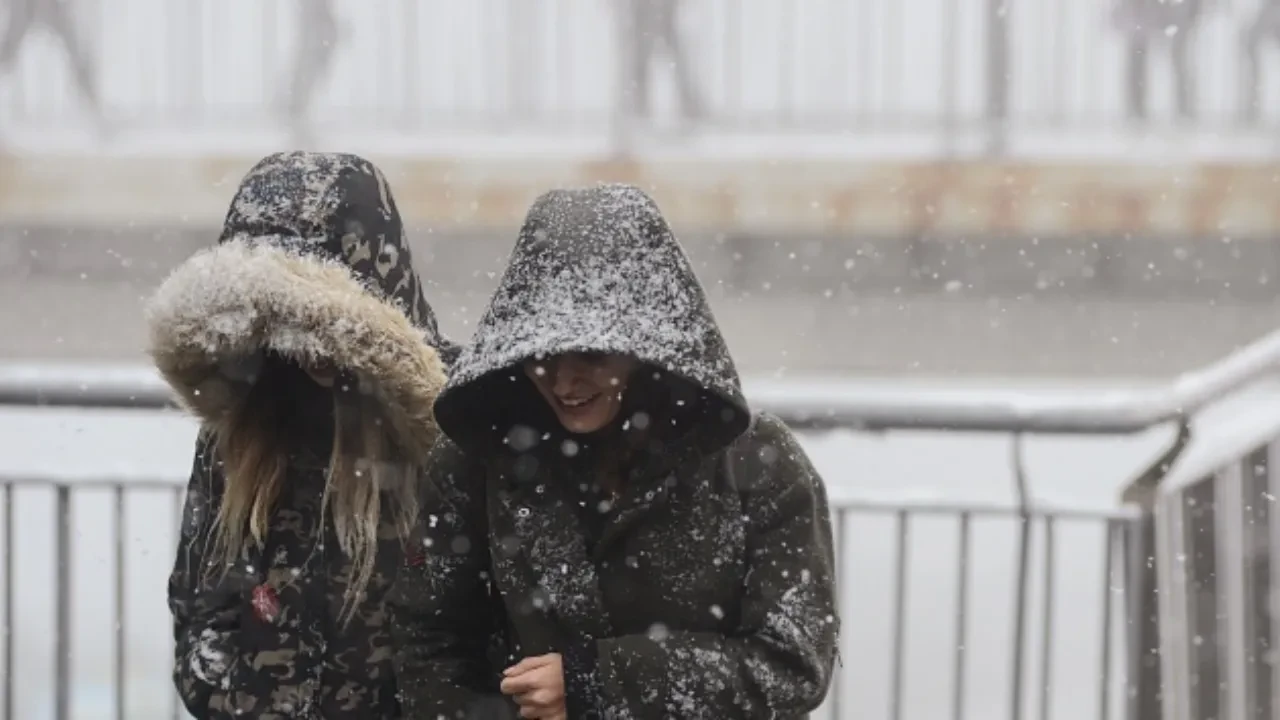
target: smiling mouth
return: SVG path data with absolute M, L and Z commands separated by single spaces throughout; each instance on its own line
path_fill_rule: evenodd
M 557 402 L 563 407 L 569 409 L 579 409 L 588 405 L 600 397 L 599 393 L 581 398 L 563 398 L 557 397 Z

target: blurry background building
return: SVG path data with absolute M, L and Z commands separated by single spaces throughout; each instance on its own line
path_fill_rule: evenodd
M 1280 256 L 1274 158 L 1280 150 L 1280 67 L 1271 3 L 1245 0 L 1115 0 L 969 3 L 962 0 L 663 0 L 602 3 L 591 0 L 387 0 L 375 8 L 350 0 L 10 0 L 2 59 L 12 59 L 0 86 L 0 354 L 11 357 L 136 358 L 141 339 L 137 302 L 174 262 L 212 241 L 231 189 L 252 160 L 270 150 L 301 146 L 367 153 L 388 169 L 449 330 L 465 336 L 531 198 L 548 186 L 617 179 L 642 184 L 660 200 L 701 267 L 732 339 L 752 369 L 901 372 L 1164 373 L 1208 360 L 1274 324 Z
M 175 263 L 214 241 L 234 187 L 259 156 L 290 147 L 365 153 L 387 171 L 444 329 L 463 340 L 501 270 L 527 205 L 549 186 L 632 181 L 656 196 L 692 256 L 741 367 L 754 378 L 838 376 L 878 390 L 963 377 L 970 397 L 1076 396 L 1078 385 L 1048 393 L 1031 375 L 1101 383 L 1158 378 L 1210 362 L 1276 328 L 1280 310 L 1280 3 L 1263 0 L 3 0 L 0 58 L 0 363 L 145 363 L 141 302 Z M 850 432 L 804 437 L 839 501 L 847 571 L 858 580 L 840 683 L 853 717 L 999 717 L 1021 701 L 1035 717 L 1082 717 L 1159 693 L 1133 679 L 1144 671 L 1100 660 L 1094 629 L 1128 586 L 1103 552 L 1118 514 L 1063 538 L 1056 626 L 1055 662 L 1045 650 L 1033 691 L 1008 700 L 1007 630 L 1015 528 L 1007 436 Z M 172 520 L 194 428 L 165 417 L 22 409 L 0 411 L 4 630 L 0 694 L 22 719 L 54 717 L 49 668 L 64 657 L 76 717 L 169 717 L 163 595 Z M 1160 431 L 1129 439 L 1037 439 L 1026 461 L 1039 503 L 1065 498 L 1114 512 L 1120 489 L 1162 448 Z M 1217 669 L 1216 642 L 1280 634 L 1225 622 L 1215 591 L 1214 482 L 1203 482 L 1167 557 L 1193 558 L 1183 636 L 1195 638 L 1192 661 Z M 1194 709 L 1170 718 L 1218 718 L 1227 697 L 1271 713 L 1280 675 L 1268 648 L 1253 647 L 1262 679 L 1218 691 L 1218 674 L 1195 674 Z M 942 498 L 999 502 L 1004 512 L 974 534 L 972 560 L 956 561 L 955 527 L 969 528 L 969 513 L 929 519 L 907 530 L 904 493 L 927 504 Z M 972 569 L 971 639 L 965 644 L 936 603 L 951 594 L 957 566 Z M 1247 457 L 1253 501 L 1279 491 L 1266 470 L 1280 444 Z M 1208 445 L 1224 449 L 1271 425 L 1213 421 Z M 1260 547 L 1280 536 L 1280 522 L 1246 501 Z M 31 477 L 99 485 L 70 494 L 9 484 Z M 76 517 L 70 560 L 51 544 L 54 519 Z M 1250 607 L 1270 624 L 1269 583 L 1249 575 Z M 872 521 L 851 521 L 866 494 L 893 496 Z M 114 501 L 109 484 L 163 478 Z M 910 629 L 891 636 L 889 618 L 905 605 Z M 968 658 L 969 679 L 947 686 L 957 658 Z M 1235 493 L 1226 527 L 1239 530 L 1243 492 Z M 1274 387 L 1250 396 L 1256 406 L 1276 407 Z M 910 677 L 892 681 L 891 645 Z M 69 622 L 83 642 L 56 633 Z

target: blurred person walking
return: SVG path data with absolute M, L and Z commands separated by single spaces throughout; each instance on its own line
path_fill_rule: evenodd
M 1148 119 L 1149 68 L 1152 48 L 1158 45 L 1167 45 L 1174 87 L 1176 116 L 1183 122 L 1194 119 L 1196 102 L 1195 66 L 1191 56 L 1196 29 L 1204 8 L 1204 0 L 1116 0 L 1113 15 L 1115 26 L 1126 38 L 1126 108 L 1130 119 L 1141 122 Z
M 68 0 L 6 0 L 7 18 L 3 36 L 0 40 L 0 71 L 11 72 L 16 64 L 19 53 L 33 29 L 41 24 L 58 38 L 70 64 L 74 81 L 82 99 L 88 106 L 100 131 L 105 133 L 107 129 L 91 56 L 76 33 L 75 24 Z
M 543 98 L 540 89 L 545 86 L 543 54 L 543 34 L 542 20 L 546 13 L 546 8 L 534 0 L 508 0 L 505 31 L 508 39 L 506 47 L 508 65 L 507 82 L 507 111 L 514 117 L 534 117 Z
M 617 4 L 620 57 L 618 134 L 625 139 L 634 123 L 648 119 L 651 112 L 651 79 L 653 67 L 663 51 L 669 58 L 678 96 L 680 113 L 686 124 L 701 120 L 705 114 L 705 104 L 695 81 L 688 45 L 680 33 L 679 16 L 682 0 L 620 0 Z
M 1269 41 L 1280 45 L 1280 0 L 1261 0 L 1257 11 L 1241 32 L 1241 53 L 1242 57 L 1241 80 L 1240 111 L 1242 121 L 1252 124 L 1257 122 L 1260 116 L 1261 109 L 1260 86 L 1262 81 L 1261 74 L 1261 53 L 1264 45 Z
M 385 178 L 370 162 L 348 154 L 285 153 L 268 156 L 251 169 L 235 194 L 218 244 L 184 262 L 165 280 L 148 304 L 151 357 L 164 378 L 201 424 L 168 595 L 175 636 L 174 680 L 186 709 L 197 719 L 246 718 L 400 718 L 384 597 L 405 557 L 404 544 L 418 517 L 419 472 L 438 434 L 431 408 L 454 350 L 441 336 L 414 269 L 398 212 Z
M 341 38 L 339 22 L 334 12 L 333 0 L 297 0 L 299 25 L 298 43 L 284 105 L 284 113 L 295 145 L 303 149 L 314 141 L 312 128 L 308 115 L 314 101 L 318 87 L 332 69 L 333 59 Z

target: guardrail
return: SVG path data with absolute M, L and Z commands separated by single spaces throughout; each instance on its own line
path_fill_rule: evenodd
M 799 428 L 826 429 L 837 427 L 879 431 L 898 429 L 1004 432 L 1014 434 L 1012 457 L 1017 508 L 1004 510 L 1019 519 L 1014 609 L 1009 714 L 1014 720 L 1023 717 L 1031 535 L 1033 524 L 1043 522 L 1046 535 L 1046 564 L 1054 562 L 1053 526 L 1067 515 L 1031 505 L 1023 459 L 1023 439 L 1030 433 L 1051 433 L 1111 435 L 1137 432 L 1164 423 L 1176 423 L 1178 431 L 1169 448 L 1126 488 L 1125 497 L 1134 504 L 1133 512 L 1090 516 L 1105 523 L 1107 556 L 1103 584 L 1110 589 L 1113 559 L 1121 552 L 1126 602 L 1127 716 L 1130 720 L 1155 720 L 1162 717 L 1162 693 L 1170 670 L 1148 660 L 1170 644 L 1160 621 L 1173 611 L 1162 606 L 1157 586 L 1170 589 L 1169 538 L 1157 532 L 1158 485 L 1191 440 L 1190 417 L 1211 403 L 1274 374 L 1280 365 L 1280 335 L 1278 331 L 1206 368 L 1178 377 L 1162 387 L 1054 400 L 1034 400 L 1012 394 L 1002 398 L 945 395 L 932 398 L 885 393 L 865 394 L 818 393 L 801 382 L 749 385 L 749 396 L 757 408 L 771 410 Z M 90 377 L 82 368 L 0 368 L 0 405 L 160 408 L 172 406 L 163 382 L 147 371 L 122 367 Z M 961 506 L 912 507 L 900 504 L 851 503 L 838 507 L 840 528 L 850 513 L 889 512 L 896 518 L 898 538 L 895 577 L 894 663 L 892 717 L 900 718 L 902 703 L 902 605 L 905 601 L 905 540 L 912 518 L 923 512 L 953 513 L 961 522 L 957 561 L 962 569 L 967 567 L 966 522 L 981 509 Z M 67 608 L 58 606 L 59 720 L 66 718 L 66 674 L 70 655 L 65 638 Z M 69 532 L 69 487 L 58 487 L 59 533 Z M 1112 626 L 1109 613 L 1104 621 L 1103 654 L 1109 664 Z M 69 567 L 64 534 L 56 547 L 60 573 Z M 965 656 L 959 650 L 953 670 L 962 694 Z M 1106 679 L 1101 683 L 1099 705 L 1105 719 L 1110 687 Z M 59 603 L 69 603 L 66 575 L 60 575 Z M 1047 715 L 1049 686 L 1041 684 L 1041 718 Z M 953 717 L 963 717 L 963 697 L 953 704 Z M 6 573 L 12 570 L 11 544 L 6 542 Z M 968 576 L 961 570 L 959 592 L 962 596 Z M 838 715 L 841 699 L 837 693 L 830 701 Z M 6 520 L 11 519 L 13 502 L 6 502 Z M 5 630 L 13 629 L 13 618 L 7 614 Z M 1052 586 L 1044 594 L 1052 603 Z M 965 612 L 962 599 L 956 613 Z M 1053 616 L 1050 604 L 1044 616 Z
M 875 391 L 849 391 L 827 383 L 802 380 L 747 381 L 746 389 L 754 408 L 776 413 L 794 427 L 804 429 L 856 428 L 866 430 L 910 429 L 1037 434 L 1132 434 L 1163 424 L 1180 422 L 1208 405 L 1280 370 L 1280 331 L 1276 331 L 1204 368 L 1182 374 L 1165 383 L 1137 389 L 1078 393 L 1051 398 L 1033 397 L 1013 391 L 988 396 L 954 393 L 908 393 L 890 387 Z M 175 407 L 168 385 L 150 368 L 128 365 L 109 367 L 68 364 L 24 365 L 0 365 L 0 405 L 161 409 Z
M 886 519 L 893 522 L 887 544 L 892 581 L 889 658 L 890 676 L 888 718 L 904 718 L 906 701 L 908 605 L 914 594 L 908 582 L 913 529 L 922 522 L 944 518 L 954 522 L 955 535 L 935 537 L 928 550 L 932 556 L 952 551 L 956 573 L 950 599 L 941 601 L 940 613 L 949 613 L 953 632 L 949 670 L 953 691 L 945 704 L 951 720 L 973 717 L 966 692 L 973 669 L 971 628 L 987 626 L 972 612 L 974 541 L 975 526 L 1011 520 L 1039 528 L 1041 554 L 1039 653 L 1034 664 L 1039 678 L 1032 700 L 1038 720 L 1048 720 L 1054 696 L 1052 664 L 1056 648 L 1055 623 L 1060 604 L 1098 597 L 1102 629 L 1096 644 L 1099 673 L 1093 691 L 1099 720 L 1109 720 L 1115 690 L 1114 655 L 1126 628 L 1114 619 L 1116 611 L 1134 600 L 1126 594 L 1118 600 L 1114 588 L 1126 583 L 1118 569 L 1132 566 L 1145 556 L 1136 541 L 1137 513 L 1062 509 L 1034 509 L 1024 516 L 1009 506 L 954 503 L 907 503 L 836 499 L 832 508 L 839 562 L 844 563 L 869 536 L 858 524 L 865 519 Z M 137 492 L 168 494 L 172 514 L 163 522 L 175 528 L 181 515 L 185 484 L 179 477 L 172 482 L 110 481 L 81 486 L 74 483 L 0 478 L 4 552 L 2 575 L 4 612 L 0 632 L 4 639 L 1 718 L 19 718 L 15 648 L 24 638 L 24 623 L 16 615 L 15 518 L 26 506 L 16 498 L 20 491 L 43 489 L 52 492 L 55 527 L 51 552 L 55 566 L 53 596 L 53 720 L 72 719 L 74 686 L 72 663 L 78 649 L 73 639 L 73 599 L 92 593 L 95 602 L 111 605 L 111 716 L 116 720 L 135 720 L 127 704 L 133 678 L 128 638 L 131 632 L 127 571 L 137 559 L 128 550 L 126 501 Z M 100 561 L 110 568 L 110 588 L 84 588 L 73 576 L 77 528 L 82 527 L 73 508 L 77 495 L 86 492 L 105 497 L 112 523 L 105 556 Z M 1100 533 L 1098 574 L 1085 577 L 1075 575 L 1063 586 L 1058 586 L 1060 549 L 1055 541 L 1060 526 L 1093 529 Z M 815 717 L 843 718 L 853 710 L 843 691 L 843 673 L 838 673 L 826 706 Z M 1011 683 L 1020 690 L 1010 699 L 1010 718 L 1023 717 L 1022 706 L 1023 658 L 1016 657 L 1010 672 Z M 840 602 L 846 613 L 861 600 L 841 581 Z M 171 694 L 165 718 L 187 718 L 175 693 Z M 146 688 L 168 686 L 168 674 L 156 677 Z M 920 589 L 925 593 L 948 592 L 940 584 Z M 169 557 L 159 552 L 149 562 L 168 563 Z M 158 621 L 157 632 L 168 632 L 167 621 Z M 1069 554 L 1077 561 L 1083 550 L 1077 546 Z M 1019 592 L 1018 603 L 1029 603 Z

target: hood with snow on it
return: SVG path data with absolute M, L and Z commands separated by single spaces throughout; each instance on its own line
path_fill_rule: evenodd
M 529 211 L 503 277 L 435 408 L 442 430 L 465 448 L 502 434 L 513 418 L 505 409 L 506 398 L 527 393 L 532 386 L 517 365 L 528 359 L 572 352 L 618 353 L 632 356 L 649 367 L 635 379 L 660 383 L 656 397 L 691 399 L 700 408 L 696 419 L 702 436 L 713 447 L 726 445 L 745 430 L 750 420 L 736 368 L 690 263 L 654 201 L 638 188 L 625 185 L 602 185 L 590 188 L 553 190 L 538 198 Z
M 356 378 L 361 390 L 375 394 L 402 448 L 414 459 L 424 458 L 437 434 L 432 404 L 446 377 L 438 348 L 447 347 L 415 273 L 400 217 L 384 176 L 372 163 L 355 155 L 292 152 L 269 155 L 254 166 L 243 180 L 229 209 L 218 244 L 191 257 L 172 272 L 148 302 L 149 352 L 163 377 L 203 422 L 217 422 L 236 406 L 252 384 L 257 360 L 266 350 L 309 364 L 324 360 Z

